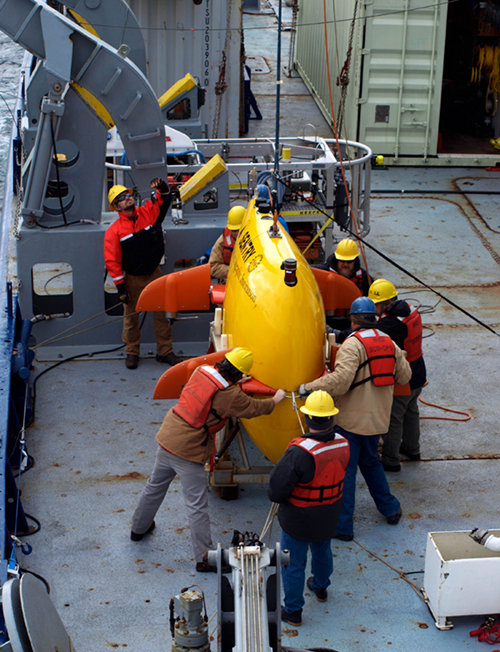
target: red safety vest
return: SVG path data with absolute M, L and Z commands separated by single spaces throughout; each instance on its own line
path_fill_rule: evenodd
M 204 427 L 210 435 L 214 434 L 222 428 L 227 419 L 220 417 L 212 407 L 212 401 L 215 394 L 218 390 L 227 388 L 231 384 L 213 367 L 205 365 L 196 369 L 184 387 L 177 403 L 172 410 L 191 426 L 198 429 Z M 214 414 L 219 420 L 217 423 L 209 427 L 206 426 L 206 421 L 210 413 Z
M 358 269 L 352 278 L 349 279 L 354 282 L 360 291 L 363 292 L 363 275 L 361 269 Z
M 315 473 L 313 479 L 308 483 L 295 485 L 289 498 L 289 502 L 296 507 L 311 507 L 332 504 L 341 499 L 345 472 L 349 459 L 349 443 L 344 437 L 337 435 L 334 440 L 327 442 L 321 442 L 311 438 L 298 437 L 291 440 L 288 446 L 298 446 L 313 456 L 315 467 Z
M 410 305 L 411 311 L 409 315 L 403 318 L 397 317 L 407 326 L 408 334 L 404 341 L 404 349 L 407 354 L 407 358 L 408 362 L 413 362 L 422 356 L 422 324 L 421 317 L 417 309 Z
M 370 375 L 364 379 L 352 384 L 351 389 L 368 381 L 371 379 L 376 387 L 383 386 L 394 385 L 395 353 L 395 345 L 390 336 L 374 328 L 369 329 L 356 330 L 352 335 L 358 339 L 363 345 L 367 354 L 367 360 L 360 365 L 359 370 L 368 363 L 370 370 Z
M 230 264 L 231 259 L 234 247 L 236 240 L 233 236 L 232 232 L 229 228 L 225 227 L 223 235 L 223 255 L 224 263 L 228 265 Z

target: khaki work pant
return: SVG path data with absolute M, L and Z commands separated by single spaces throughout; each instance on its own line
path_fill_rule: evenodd
M 140 339 L 139 316 L 136 312 L 136 304 L 142 290 L 152 281 L 162 276 L 159 266 L 151 275 L 143 275 L 139 276 L 127 275 L 125 280 L 128 297 L 128 304 L 124 304 L 124 313 L 122 335 L 122 340 L 125 344 L 125 354 L 140 355 Z M 165 316 L 164 312 L 152 312 L 154 333 L 157 347 L 157 354 L 161 356 L 166 355 L 172 351 L 172 339 L 170 323 Z
M 173 479 L 177 475 L 180 481 L 186 513 L 189 525 L 194 556 L 197 563 L 202 561 L 204 553 L 213 548 L 208 507 L 208 491 L 206 475 L 203 464 L 192 462 L 176 456 L 158 446 L 153 469 L 150 477 L 142 493 L 132 519 L 132 531 L 139 534 L 145 533 L 152 523 Z M 164 519 L 168 522 L 168 516 Z

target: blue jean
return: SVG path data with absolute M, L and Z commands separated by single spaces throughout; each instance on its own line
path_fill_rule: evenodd
M 289 550 L 290 556 L 290 562 L 288 566 L 282 566 L 282 576 L 284 595 L 284 604 L 286 611 L 293 612 L 301 610 L 304 604 L 303 594 L 305 581 L 305 572 L 308 549 L 311 548 L 311 569 L 313 580 L 312 584 L 315 590 L 326 589 L 330 584 L 330 577 L 333 571 L 333 559 L 331 549 L 331 539 L 319 542 L 308 542 L 299 540 L 282 531 L 281 538 L 281 550 Z
M 348 440 L 350 449 L 350 456 L 344 480 L 341 514 L 337 524 L 337 533 L 349 535 L 353 534 L 353 517 L 355 504 L 356 475 L 358 466 L 365 480 L 371 495 L 379 512 L 386 517 L 395 515 L 400 510 L 400 504 L 396 497 L 391 494 L 383 467 L 378 457 L 378 445 L 379 435 L 359 435 L 345 430 L 337 426 L 336 430 Z

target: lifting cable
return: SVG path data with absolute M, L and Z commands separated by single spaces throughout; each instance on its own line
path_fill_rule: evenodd
M 500 335 L 497 331 L 465 309 L 461 307 L 453 301 L 423 281 L 407 269 L 385 254 L 380 249 L 369 243 L 363 238 L 346 226 L 341 226 L 342 230 L 346 231 L 352 236 L 358 239 L 364 245 L 374 252 L 379 256 L 428 290 L 432 292 L 477 323 L 499 337 Z M 324 209 L 312 201 L 307 202 L 330 221 L 336 223 L 334 215 L 328 215 Z M 305 200 L 305 196 L 301 193 L 297 193 Z M 283 180 L 279 179 L 282 184 L 287 185 Z M 349 202 L 349 207 L 353 208 Z
M 328 47 L 327 21 L 326 12 L 326 0 L 323 0 L 324 27 L 325 39 L 325 43 L 326 63 L 328 83 L 330 103 L 332 118 L 332 125 L 335 137 L 338 158 L 343 181 L 346 192 L 346 197 L 353 219 L 353 223 L 356 233 L 355 237 L 361 242 L 363 242 L 359 235 L 359 231 L 356 219 L 357 212 L 354 211 L 352 204 L 345 173 L 345 169 L 340 148 L 339 136 L 337 128 L 333 103 L 333 97 L 331 81 Z M 363 248 L 361 246 L 361 254 L 365 268 L 368 272 L 367 262 Z M 309 248 L 314 241 L 314 239 L 308 244 Z M 356 8 L 357 6 L 357 0 L 356 1 Z
M 269 538 L 270 540 L 271 530 L 274 518 L 276 516 L 279 505 L 276 503 L 272 503 L 267 516 L 263 529 L 259 538 L 260 541 L 263 541 L 266 534 L 269 532 Z M 292 407 L 296 414 L 302 434 L 303 436 L 305 432 L 303 424 L 298 413 L 298 407 L 296 401 L 298 394 L 292 391 L 290 396 L 286 395 L 285 398 L 291 398 L 292 402 Z
M 356 214 L 353 209 L 349 190 L 345 174 L 345 169 L 342 157 L 334 111 L 333 104 L 328 47 L 326 8 L 326 0 L 323 0 L 326 63 L 332 118 L 332 124 L 335 135 L 337 147 L 337 152 L 347 200 L 353 220 L 354 232 L 346 226 L 342 228 L 364 245 L 376 253 L 382 258 L 424 287 L 437 295 L 458 310 L 495 335 L 500 336 L 500 334 L 491 327 L 451 300 L 427 284 L 405 268 L 397 263 L 378 249 L 360 237 L 356 218 Z M 308 202 L 331 221 L 335 222 L 335 217 L 328 215 L 323 209 L 311 202 Z M 361 253 L 366 271 L 369 272 L 363 247 L 361 247 Z M 306 250 L 311 246 L 314 241 L 319 235 L 328 222 L 327 221 L 321 230 L 309 244 Z M 280 182 L 287 185 L 281 178 Z M 303 193 L 301 198 L 305 199 Z
M 56 335 L 50 337 L 30 347 L 31 349 L 35 350 L 42 346 L 66 339 L 95 329 L 96 328 L 117 322 L 123 318 L 122 315 L 111 321 L 105 322 L 100 322 L 100 323 L 83 330 L 77 331 L 75 329 L 98 317 L 105 314 L 110 314 L 108 312 L 121 305 L 121 301 L 104 310 L 93 315 L 61 331 Z M 141 314 L 140 312 L 130 313 L 131 314 Z M 35 320 L 35 322 L 43 320 Z M 145 318 L 145 313 L 143 313 Z

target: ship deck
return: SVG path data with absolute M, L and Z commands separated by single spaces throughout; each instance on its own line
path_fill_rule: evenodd
M 61 364 L 37 381 L 35 422 L 27 434 L 27 447 L 37 462 L 21 481 L 24 509 L 42 522 L 42 529 L 30 539 L 34 552 L 20 564 L 45 576 L 51 585 L 53 598 L 78 650 L 99 650 L 123 646 L 138 652 L 160 650 L 169 645 L 168 602 L 183 587 L 195 583 L 203 589 L 210 617 L 216 608 L 216 576 L 196 574 L 179 484 L 175 481 L 159 514 L 155 533 L 138 544 L 129 541 L 130 517 L 153 463 L 156 430 L 171 402 L 152 400 L 153 388 L 164 368 L 152 359 L 142 360 L 138 370 L 128 371 L 121 360 L 90 359 Z M 335 568 L 327 604 L 320 604 L 307 594 L 302 628 L 283 627 L 284 646 L 371 650 L 390 644 L 397 650 L 440 649 L 476 649 L 478 644 L 468 633 L 485 619 L 480 616 L 454 618 L 454 629 L 440 632 L 422 599 L 398 573 L 404 571 L 417 588 L 422 586 L 427 532 L 498 527 L 498 337 L 367 250 L 369 273 L 393 279 L 402 296 L 420 303 L 425 327 L 424 351 L 430 384 L 423 391 L 424 400 L 471 414 L 470 421 L 422 420 L 422 462 L 404 463 L 401 473 L 388 475 L 391 488 L 401 501 L 404 515 L 398 527 L 387 526 L 375 509 L 362 479 L 358 480 L 354 543 L 333 542 Z M 374 172 L 370 243 L 438 291 L 498 331 L 500 229 L 495 198 L 482 195 L 438 194 L 462 182 L 484 191 L 498 188 L 500 172 L 474 169 L 427 170 L 416 168 L 380 170 Z M 264 485 L 245 485 L 236 501 L 224 501 L 211 492 L 210 509 L 214 540 L 228 548 L 233 530 L 261 532 L 270 506 Z M 464 417 L 421 405 L 422 417 Z M 266 464 L 259 452 L 249 445 L 250 458 L 257 464 Z M 279 526 L 275 522 L 268 545 L 279 539 Z M 50 364 L 35 362 L 35 375 Z M 378 192 L 407 188 L 405 194 Z
M 129 539 L 131 516 L 154 460 L 156 431 L 172 401 L 152 400 L 154 385 L 165 368 L 152 359 L 141 360 L 138 370 L 126 370 L 122 359 L 94 358 L 67 362 L 47 372 L 36 384 L 35 424 L 26 433 L 27 448 L 36 465 L 21 477 L 23 507 L 41 522 L 41 530 L 28 539 L 34 550 L 28 557 L 19 553 L 21 566 L 44 576 L 51 586 L 51 596 L 77 650 L 127 649 L 136 652 L 156 652 L 170 647 L 169 602 L 184 587 L 196 584 L 204 592 L 215 650 L 216 576 L 196 573 L 179 482 L 175 480 L 157 517 L 155 533 L 136 544 Z M 366 257 L 371 276 L 390 278 L 400 290 L 400 296 L 420 304 L 425 329 L 424 352 L 430 382 L 422 393 L 423 400 L 471 414 L 469 421 L 438 420 L 433 417 L 463 417 L 422 404 L 422 462 L 403 462 L 402 472 L 388 475 L 391 488 L 402 504 L 403 516 L 399 526 L 388 526 L 376 510 L 362 478 L 358 479 L 354 542 L 332 541 L 335 567 L 327 603 L 318 603 L 307 589 L 302 627 L 282 626 L 282 644 L 287 647 L 349 650 L 479 650 L 484 646 L 468 635 L 490 614 L 454 617 L 450 631 L 439 631 L 418 590 L 422 585 L 427 532 L 498 528 L 499 431 L 498 426 L 498 337 L 367 248 Z M 371 230 L 366 241 L 499 333 L 500 231 L 498 194 L 500 170 L 456 168 L 391 168 L 372 171 Z M 210 491 L 210 512 L 214 542 L 228 548 L 234 530 L 261 532 L 270 508 L 265 483 L 241 486 L 238 499 L 226 502 Z M 282 137 L 300 134 L 305 121 L 318 123 L 318 135 L 332 136 L 299 79 L 285 78 L 282 90 Z M 249 136 L 273 135 L 274 116 L 267 84 L 253 74 L 252 87 L 266 119 L 250 123 Z M 271 12 L 245 15 L 245 21 L 274 21 Z M 261 466 L 266 463 L 259 451 L 247 442 L 250 459 Z M 248 54 L 261 55 L 267 44 L 252 39 Z M 53 363 L 37 358 L 34 364 L 34 377 Z M 280 536 L 277 520 L 266 543 L 272 548 Z M 178 334 L 174 349 L 181 352 L 184 346 Z M 207 339 L 198 345 L 203 354 Z

